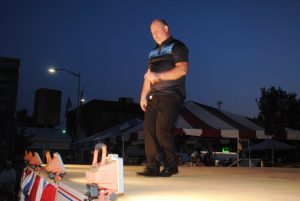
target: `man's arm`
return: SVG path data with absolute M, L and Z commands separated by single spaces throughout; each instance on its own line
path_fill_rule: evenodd
M 142 91 L 141 93 L 140 104 L 141 109 L 145 112 L 146 111 L 147 103 L 147 96 L 150 90 L 150 83 L 148 79 L 147 80 L 146 75 L 149 71 L 150 73 L 150 70 L 148 70 L 144 77 L 145 77 L 144 80 Z
M 162 80 L 176 80 L 186 75 L 188 71 L 188 62 L 179 62 L 177 63 L 176 63 L 174 68 L 170 70 L 157 73 L 148 71 L 145 75 L 145 80 L 149 80 L 150 83 L 154 84 L 159 82 Z

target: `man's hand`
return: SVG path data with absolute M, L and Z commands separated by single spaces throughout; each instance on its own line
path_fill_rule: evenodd
M 161 78 L 159 73 L 152 72 L 148 70 L 146 74 L 145 73 L 144 78 L 150 82 L 151 84 L 155 84 L 161 81 Z
M 140 102 L 140 106 L 143 111 L 145 112 L 147 107 L 147 98 L 141 98 Z

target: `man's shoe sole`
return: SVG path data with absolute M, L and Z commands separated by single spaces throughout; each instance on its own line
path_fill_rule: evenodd
M 160 173 L 160 177 L 169 177 L 173 175 L 176 175 L 180 172 L 178 170 L 173 172 L 171 170 L 169 173 L 163 172 Z
M 150 173 L 139 172 L 135 173 L 138 175 L 136 176 L 140 176 L 151 177 L 158 177 L 159 175 L 160 174 L 156 174 L 152 173 L 154 174 Z

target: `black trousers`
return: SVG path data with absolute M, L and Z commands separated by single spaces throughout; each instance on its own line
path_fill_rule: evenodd
M 150 96 L 147 104 L 147 108 L 145 113 L 144 124 L 145 150 L 146 157 L 147 161 L 147 167 L 152 169 L 156 169 L 160 159 L 160 153 L 163 157 L 164 167 L 168 168 L 172 168 L 177 166 L 177 161 L 175 143 L 175 137 L 173 132 L 174 124 L 178 116 L 179 112 L 184 100 L 180 95 L 176 94 L 167 94 L 163 95 L 156 95 Z

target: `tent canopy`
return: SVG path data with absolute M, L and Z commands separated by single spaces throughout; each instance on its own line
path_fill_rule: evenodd
M 135 134 L 140 130 L 143 128 L 143 121 L 139 119 L 132 119 L 130 120 L 125 122 L 118 125 L 114 127 L 101 132 L 76 142 L 75 145 L 76 149 L 86 150 L 87 149 L 93 149 L 96 144 L 103 141 L 104 140 L 109 138 L 113 138 L 119 136 L 129 137 L 129 135 Z
M 206 137 L 229 138 L 252 139 L 270 139 L 274 136 L 264 134 L 264 128 L 259 125 L 250 119 L 246 117 L 236 114 L 221 110 L 205 105 L 191 101 L 186 101 L 180 113 L 175 125 L 176 130 L 175 131 L 177 135 L 188 135 Z M 300 140 L 300 131 L 296 130 L 286 129 L 286 134 L 281 138 L 288 140 Z
M 221 110 L 191 101 L 186 101 L 182 109 L 175 125 L 177 134 L 181 134 L 198 136 L 205 137 L 232 138 L 259 139 L 270 139 L 271 137 L 264 134 L 264 128 L 256 124 L 247 118 L 242 116 Z
M 271 139 L 267 139 L 257 144 L 255 144 L 246 149 L 247 150 L 255 151 L 264 150 L 268 150 L 272 149 L 277 150 L 288 150 L 295 149 L 295 147 L 291 145 L 275 140 Z
M 248 118 L 243 116 L 217 109 L 212 107 L 191 101 L 186 101 L 182 108 L 175 124 L 175 135 L 186 135 L 204 137 L 227 138 L 252 139 L 270 139 L 273 137 L 264 133 L 264 128 L 252 121 Z M 105 139 L 119 136 L 123 136 L 125 141 L 134 140 L 143 140 L 143 121 L 138 119 L 133 119 L 84 139 L 75 143 L 75 147 L 82 149 L 91 149 L 98 142 Z M 285 140 L 300 140 L 300 131 L 298 130 L 286 129 Z
M 272 151 L 271 162 L 272 166 L 274 165 L 275 157 L 275 151 L 284 150 L 290 150 L 295 149 L 297 148 L 293 146 L 276 140 L 271 139 L 267 139 L 257 144 L 255 144 L 245 149 L 245 151 L 257 151 L 266 150 L 270 150 Z

